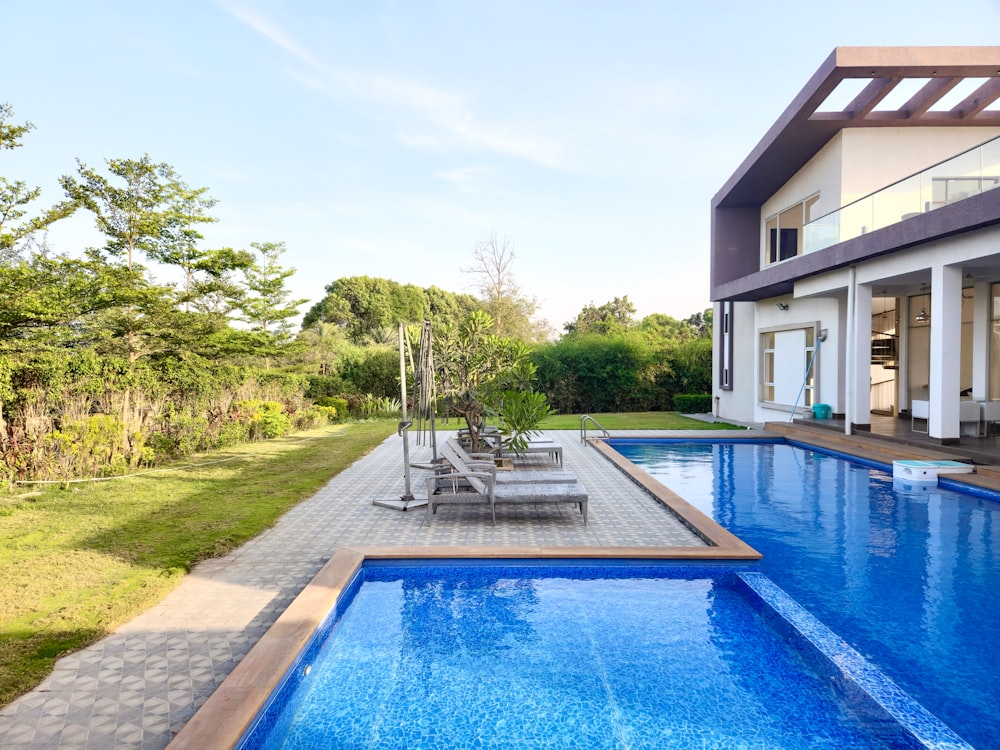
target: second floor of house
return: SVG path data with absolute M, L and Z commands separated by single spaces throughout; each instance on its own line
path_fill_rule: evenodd
M 712 200 L 711 295 L 713 300 L 755 300 L 791 292 L 796 280 L 1000 221 L 1000 48 L 837 48 Z M 836 90 L 851 82 L 860 89 L 850 102 L 831 109 Z M 910 99 L 890 105 L 890 95 L 900 83 L 909 84 Z M 941 97 L 964 86 L 971 91 L 956 103 Z

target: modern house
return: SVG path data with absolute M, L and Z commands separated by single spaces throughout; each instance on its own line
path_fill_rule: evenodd
M 873 413 L 896 416 L 943 444 L 999 425 L 1000 411 L 1000 47 L 836 48 L 712 200 L 711 295 L 714 306 L 714 398 L 719 417 L 748 422 L 783 421 L 827 410 L 844 419 L 846 432 L 870 430 Z

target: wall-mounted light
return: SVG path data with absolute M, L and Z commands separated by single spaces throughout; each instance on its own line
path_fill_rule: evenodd
M 782 311 L 788 311 L 789 309 L 789 304 L 787 303 L 778 302 L 776 305 L 777 308 Z

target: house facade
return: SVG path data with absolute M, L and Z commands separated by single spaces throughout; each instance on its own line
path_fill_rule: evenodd
M 844 419 L 846 432 L 870 430 L 872 413 L 909 418 L 911 426 L 944 443 L 1000 424 L 1000 106 L 1000 47 L 841 48 L 834 51 L 712 200 L 711 295 L 714 307 L 714 403 L 718 417 L 745 422 L 784 421 L 826 410 Z M 843 101 L 846 88 L 849 104 L 832 108 L 827 101 Z

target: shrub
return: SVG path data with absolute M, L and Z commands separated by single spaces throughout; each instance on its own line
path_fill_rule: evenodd
M 296 429 L 304 430 L 311 429 L 327 425 L 337 420 L 337 412 L 335 408 L 328 406 L 313 405 L 295 413 L 294 418 L 294 424 Z
M 712 398 L 711 394 L 676 394 L 674 398 L 675 409 L 680 412 L 690 414 L 712 413 Z
M 386 397 L 378 397 L 371 394 L 366 394 L 359 400 L 358 411 L 358 416 L 363 419 L 369 419 L 391 417 L 401 415 L 401 403 L 398 399 Z
M 315 404 L 319 407 L 332 408 L 335 412 L 336 419 L 344 419 L 349 413 L 348 404 L 348 400 L 342 397 L 328 396 L 317 398 Z M 332 419 L 330 421 L 336 421 Z

